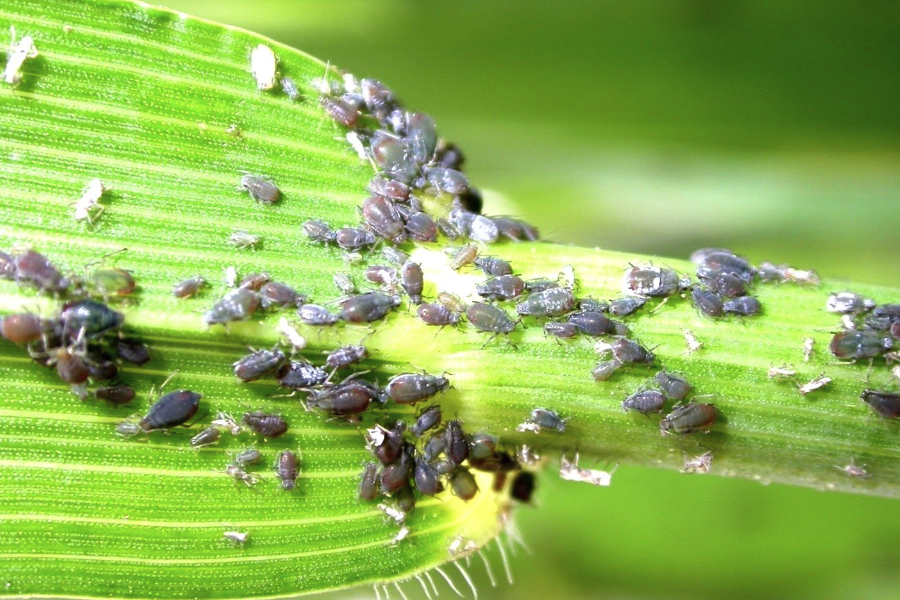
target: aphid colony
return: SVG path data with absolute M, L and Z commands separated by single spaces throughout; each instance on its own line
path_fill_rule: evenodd
M 8 254 L 0 250 L 0 277 L 17 281 L 20 286 L 33 287 L 60 300 L 58 312 L 50 318 L 31 313 L 10 314 L 0 318 L 0 336 L 11 342 L 23 345 L 31 358 L 40 365 L 55 369 L 59 377 L 82 400 L 92 396 L 115 405 L 126 404 L 134 398 L 135 391 L 119 379 L 121 362 L 125 362 L 140 366 L 150 361 L 150 353 L 143 343 L 123 333 L 124 316 L 106 303 L 129 297 L 137 286 L 130 272 L 117 268 L 96 268 L 86 277 L 66 276 L 43 255 L 28 249 Z

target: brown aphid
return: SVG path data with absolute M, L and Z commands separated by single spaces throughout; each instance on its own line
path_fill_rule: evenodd
M 99 388 L 94 392 L 95 397 L 116 406 L 127 404 L 133 400 L 136 394 L 134 389 L 126 385 L 119 385 L 115 386 Z
M 289 491 L 294 489 L 299 473 L 299 461 L 297 455 L 290 450 L 283 450 L 277 455 L 275 465 L 275 471 L 280 481 L 283 490 Z
M 400 455 L 396 461 L 383 467 L 381 473 L 381 489 L 383 493 L 388 494 L 396 491 L 407 485 L 409 478 L 414 466 L 414 460 L 412 454 L 412 446 L 407 446 L 401 451 Z
M 266 273 L 253 273 L 249 274 L 242 279 L 238 287 L 249 289 L 254 291 L 258 291 L 271 280 L 270 276 Z
M 392 201 L 382 196 L 371 196 L 363 202 L 361 211 L 365 223 L 380 236 L 396 244 L 402 244 L 406 239 L 406 230 L 400 213 Z
M 383 464 L 389 464 L 398 459 L 403 448 L 403 434 L 406 428 L 405 423 L 401 421 L 397 421 L 392 429 L 388 429 L 380 425 L 374 427 L 367 430 L 366 434 L 368 441 L 368 447 L 379 461 Z
M 360 362 L 369 357 L 369 353 L 366 347 L 362 345 L 349 345 L 338 348 L 330 353 L 329 353 L 326 359 L 326 365 L 335 370 L 347 367 Z
M 14 260 L 15 272 L 17 281 L 27 281 L 33 284 L 42 291 L 57 293 L 65 291 L 71 283 L 69 279 L 65 277 L 52 265 L 47 257 L 32 250 L 27 250 L 21 254 L 15 255 Z
M 127 296 L 132 294 L 136 288 L 136 283 L 130 272 L 123 269 L 115 268 L 110 269 L 98 269 L 91 274 L 91 278 L 94 287 L 100 295 L 107 299 L 110 296 Z
M 243 415 L 242 422 L 255 432 L 267 438 L 277 438 L 287 432 L 288 428 L 288 424 L 281 416 L 262 412 L 248 412 Z
M 149 350 L 145 344 L 137 340 L 129 338 L 120 338 L 115 341 L 115 347 L 118 354 L 119 358 L 125 361 L 138 366 L 142 366 L 151 360 Z
M 277 349 L 268 350 L 264 349 L 255 351 L 232 364 L 235 376 L 244 382 L 250 382 L 272 374 L 279 370 L 286 360 L 284 353 Z
M 286 284 L 279 282 L 268 282 L 260 289 L 259 293 L 261 300 L 261 305 L 265 310 L 274 306 L 281 307 L 301 306 L 307 300 L 307 296 L 299 293 L 291 287 Z
M 277 186 L 273 183 L 257 176 L 246 174 L 241 177 L 241 186 L 255 199 L 264 204 L 272 204 L 278 201 L 281 197 L 281 193 Z
M 425 243 L 428 242 L 436 242 L 438 237 L 438 231 L 436 223 L 431 216 L 423 212 L 414 212 L 407 220 L 405 227 L 410 238 L 416 241 Z
M 440 326 L 455 325 L 459 323 L 460 315 L 454 312 L 442 305 L 438 304 L 425 303 L 420 305 L 417 310 L 418 317 L 427 325 L 434 326 Z
M 192 297 L 198 294 L 204 286 L 206 286 L 206 280 L 200 276 L 195 276 L 184 280 L 176 284 L 173 289 L 173 296 L 180 299 Z
M 38 316 L 30 313 L 11 314 L 0 319 L 0 336 L 14 343 L 19 343 L 23 344 L 38 341 L 47 331 L 48 323 Z
M 361 476 L 358 490 L 359 498 L 365 501 L 370 501 L 375 499 L 379 492 L 377 483 L 378 477 L 377 464 L 368 461 L 364 466 L 364 470 Z
M 374 265 L 367 268 L 364 274 L 367 281 L 383 287 L 389 290 L 393 290 L 397 287 L 399 280 L 399 276 L 396 269 L 382 265 Z
M 699 431 L 706 432 L 716 421 L 719 411 L 711 404 L 691 402 L 685 405 L 675 407 L 672 412 L 660 421 L 660 429 L 663 434 L 671 433 L 686 434 Z
M 424 288 L 424 279 L 422 270 L 420 265 L 412 261 L 407 261 L 401 269 L 401 280 L 402 286 L 408 295 L 411 303 L 418 305 L 422 303 L 422 296 Z

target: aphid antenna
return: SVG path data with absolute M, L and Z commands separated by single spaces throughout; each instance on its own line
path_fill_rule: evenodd
M 95 265 L 103 264 L 108 257 L 114 256 L 118 254 L 123 253 L 128 251 L 128 247 L 122 247 L 124 248 L 107 253 L 103 255 L 98 259 L 85 264 L 84 267 L 85 271 L 89 268 Z

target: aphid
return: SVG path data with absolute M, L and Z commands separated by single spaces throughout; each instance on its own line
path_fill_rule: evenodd
M 399 275 L 396 269 L 381 265 L 374 265 L 367 268 L 364 274 L 367 281 L 381 286 L 385 288 L 389 291 L 394 291 L 399 282 Z
M 231 288 L 235 288 L 237 285 L 237 272 L 235 266 L 228 266 L 225 270 L 225 283 L 226 287 Z
M 457 240 L 462 236 L 462 232 L 447 218 L 440 217 L 436 220 L 436 224 L 440 233 L 442 233 L 448 240 L 453 241 Z
M 797 387 L 802 395 L 806 395 L 814 391 L 824 387 L 832 382 L 832 378 L 826 376 L 825 376 L 824 372 L 814 379 Z
M 691 402 L 685 405 L 676 406 L 671 413 L 660 421 L 660 429 L 663 434 L 671 433 L 686 434 L 699 431 L 706 432 L 715 422 L 718 415 L 717 409 L 711 404 Z
M 369 357 L 369 353 L 366 347 L 361 345 L 348 345 L 336 349 L 327 355 L 326 362 L 327 366 L 335 370 L 347 367 L 360 362 Z
M 0 319 L 0 336 L 11 342 L 23 344 L 40 340 L 43 335 L 48 332 L 50 324 L 37 315 L 26 313 L 8 315 Z
M 582 468 L 578 466 L 579 456 L 576 452 L 574 461 L 569 461 L 564 454 L 561 458 L 561 461 L 559 474 L 561 479 L 571 481 L 586 483 L 597 486 L 609 487 L 611 483 L 611 479 L 615 472 L 616 468 L 609 472 L 598 470 L 591 470 Z
M 748 261 L 730 252 L 724 251 L 718 252 L 710 252 L 704 256 L 702 262 L 697 269 L 697 276 L 703 278 L 712 278 L 719 272 L 728 273 L 736 276 L 748 282 L 752 281 L 756 273 L 756 271 Z
M 613 333 L 615 329 L 613 321 L 600 312 L 592 312 L 585 311 L 573 314 L 568 317 L 568 322 L 578 329 L 580 332 L 590 336 L 601 336 Z
M 115 347 L 119 358 L 137 366 L 142 366 L 151 360 L 151 356 L 146 345 L 137 340 L 129 338 L 118 338 L 115 342 Z
M 278 371 L 285 361 L 285 354 L 279 350 L 275 349 L 270 350 L 262 349 L 254 352 L 233 363 L 233 368 L 235 376 L 244 382 L 254 381 Z
M 874 358 L 892 349 L 893 343 L 891 339 L 880 332 L 871 330 L 862 330 L 858 331 L 846 331 L 835 334 L 830 343 L 830 349 L 833 355 L 839 359 L 846 360 L 853 360 L 863 358 Z
M 495 454 L 499 439 L 495 436 L 484 433 L 478 433 L 472 435 L 469 440 L 469 456 L 470 460 L 482 460 L 491 457 Z
M 61 380 L 73 386 L 79 386 L 88 380 L 90 373 L 83 358 L 77 354 L 70 348 L 58 348 L 53 353 L 53 360 L 55 360 L 57 372 Z M 79 388 L 74 390 L 81 397 L 83 389 Z
M 530 503 L 536 486 L 536 479 L 533 473 L 527 471 L 523 471 L 515 475 L 510 487 L 510 497 L 522 503 Z
M 887 318 L 893 321 L 900 319 L 900 304 L 883 304 L 874 308 L 873 313 L 874 316 Z
M 509 262 L 499 258 L 493 257 L 479 257 L 474 260 L 474 264 L 477 266 L 486 274 L 493 277 L 498 277 L 512 274 L 512 268 Z
M 703 345 L 690 330 L 684 330 L 683 334 L 688 349 L 686 353 L 691 354 L 703 348 Z
M 436 223 L 431 216 L 423 212 L 414 212 L 407 220 L 405 227 L 410 238 L 416 241 L 424 243 L 432 242 L 436 242 L 438 237 L 438 231 Z
M 625 297 L 616 299 L 609 302 L 608 307 L 609 313 L 619 317 L 629 316 L 645 305 L 647 301 L 646 297 L 636 296 L 634 297 Z
M 719 317 L 724 315 L 724 305 L 722 299 L 716 293 L 696 285 L 692 290 L 691 295 L 694 306 L 704 314 L 710 317 Z
M 559 316 L 568 312 L 574 308 L 576 301 L 572 291 L 567 288 L 553 288 L 541 292 L 533 293 L 524 300 L 516 305 L 517 313 L 524 316 L 542 317 L 551 316 Z
M 220 438 L 221 432 L 216 426 L 210 426 L 200 432 L 191 438 L 190 443 L 191 447 L 198 448 L 208 446 L 217 443 Z
M 246 472 L 241 466 L 235 464 L 231 464 L 226 467 L 224 473 L 232 477 L 235 481 L 239 481 L 243 483 L 248 487 L 251 487 L 257 484 L 261 478 L 255 474 Z
M 341 125 L 351 129 L 355 128 L 358 122 L 359 114 L 357 109 L 349 102 L 341 98 L 335 98 L 328 96 L 320 96 L 319 101 L 328 116 Z
M 466 228 L 459 228 L 465 232 L 468 238 L 474 241 L 489 244 L 495 242 L 499 235 L 499 229 L 494 221 L 484 216 L 476 214 L 468 213 L 473 215 Z
M 263 459 L 262 453 L 255 448 L 247 448 L 232 457 L 232 464 L 234 464 L 242 467 L 260 463 Z
M 888 331 L 897 317 L 875 314 L 869 314 L 864 317 L 864 328 L 881 331 Z M 844 315 L 842 319 L 845 328 L 852 329 L 857 329 L 853 318 L 849 315 Z
M 739 277 L 730 273 L 724 272 L 714 272 L 708 274 L 704 281 L 709 287 L 711 291 L 728 298 L 735 298 L 740 296 L 744 296 L 747 292 L 747 282 Z
M 544 324 L 543 328 L 545 335 L 550 335 L 559 338 L 567 339 L 574 337 L 578 334 L 578 329 L 575 324 L 568 322 L 549 322 Z
M 320 220 L 307 220 L 302 226 L 305 235 L 312 241 L 322 243 L 327 243 L 334 242 L 336 234 L 335 233 L 328 224 Z
M 392 179 L 404 183 L 411 181 L 418 173 L 418 167 L 412 158 L 406 145 L 398 138 L 382 130 L 377 132 L 374 136 L 370 147 L 374 162 Z
M 406 121 L 406 137 L 413 159 L 420 164 L 425 164 L 431 162 L 435 152 L 437 141 L 437 132 L 435 124 L 433 120 L 429 115 L 422 113 L 408 113 Z
M 16 278 L 16 270 L 14 258 L 5 252 L 0 251 L 0 277 L 8 280 L 12 280 Z
M 277 476 L 281 482 L 282 490 L 289 491 L 294 489 L 299 472 L 299 461 L 297 455 L 287 449 L 282 451 L 276 456 L 275 469 Z
M 292 78 L 288 77 L 283 77 L 280 82 L 283 90 L 292 102 L 298 102 L 301 98 L 301 94 L 296 84 Z
M 866 403 L 877 413 L 883 418 L 894 419 L 900 418 L 900 394 L 886 391 L 878 391 L 866 388 L 860 395 L 861 400 Z
M 851 458 L 850 464 L 843 467 L 835 466 L 835 468 L 844 472 L 849 476 L 861 479 L 869 479 L 871 476 L 865 468 L 867 465 L 864 464 L 859 466 L 855 465 L 855 461 Z
M 133 435 L 140 432 L 149 432 L 155 430 L 167 429 L 182 425 L 192 418 L 197 412 L 202 395 L 188 390 L 178 390 L 167 394 L 158 399 L 150 408 L 146 414 L 136 425 L 126 422 L 120 424 L 117 430 L 121 435 Z
M 456 296 L 448 292 L 438 292 L 436 300 L 443 306 L 456 313 L 460 313 L 466 310 L 466 304 Z
M 545 408 L 534 408 L 530 415 L 528 421 L 538 426 L 543 429 L 551 429 L 560 432 L 566 431 L 566 420 L 562 419 L 556 412 Z
M 796 370 L 788 365 L 783 365 L 779 367 L 773 365 L 768 371 L 768 379 L 788 379 L 793 378 L 796 374 Z
M 759 314 L 762 308 L 759 300 L 753 296 L 745 296 L 726 300 L 723 304 L 723 308 L 726 313 L 744 316 L 751 316 Z
M 655 380 L 663 393 L 668 398 L 679 402 L 685 399 L 692 387 L 687 381 L 664 371 L 656 372 Z
M 256 176 L 246 174 L 241 177 L 241 186 L 257 201 L 270 205 L 278 201 L 281 197 L 281 193 L 278 187 L 272 182 Z
M 428 303 L 418 306 L 417 313 L 420 319 L 426 324 L 432 326 L 438 326 L 455 325 L 459 323 L 460 317 L 458 313 L 456 313 L 442 305 L 438 304 L 431 304 Z
M 403 434 L 406 428 L 405 422 L 397 421 L 392 429 L 388 429 L 380 425 L 371 428 L 366 431 L 368 446 L 378 460 L 383 464 L 389 464 L 394 462 L 399 457 L 404 445 Z
M 258 434 L 268 438 L 277 438 L 287 432 L 289 425 L 281 416 L 262 412 L 248 412 L 243 415 L 242 419 L 242 423 Z
M 273 51 L 267 45 L 260 44 L 252 50 L 250 57 L 250 62 L 251 72 L 257 83 L 257 89 L 260 91 L 265 91 L 273 88 L 275 84 L 277 68 L 277 61 Z
M 660 267 L 648 266 L 634 266 L 623 275 L 622 286 L 624 293 L 638 296 L 651 297 L 667 297 L 673 295 L 690 287 L 690 279 L 681 279 L 675 270 Z
M 271 279 L 267 273 L 252 273 L 245 276 L 241 281 L 239 287 L 249 289 L 255 291 L 260 291 L 266 284 L 270 283 Z
M 98 388 L 94 393 L 95 397 L 110 403 L 115 406 L 126 404 L 132 401 L 136 395 L 134 389 L 126 385 L 117 385 L 117 386 Z
M 479 490 L 476 480 L 469 470 L 460 467 L 454 470 L 450 475 L 450 489 L 454 495 L 467 502 L 473 499 Z
M 479 252 L 478 247 L 473 244 L 468 244 L 458 249 L 450 261 L 450 266 L 455 270 L 459 270 L 464 267 L 475 262 L 478 257 Z
M 368 190 L 374 194 L 380 195 L 395 201 L 405 201 L 409 200 L 410 194 L 410 188 L 405 183 L 385 178 L 381 175 L 377 175 L 370 180 L 368 186 Z
M 409 255 L 391 246 L 386 246 L 382 248 L 382 256 L 390 262 L 398 266 L 402 266 L 409 259 Z
M 105 298 L 112 296 L 127 296 L 133 293 L 136 287 L 136 283 L 132 275 L 128 271 L 121 269 L 115 268 L 113 269 L 100 269 L 96 270 L 91 274 L 91 278 L 94 289 Z
M 425 167 L 424 174 L 429 183 L 440 191 L 455 195 L 460 194 L 466 191 L 469 185 L 468 179 L 464 174 L 459 171 L 442 167 Z
M 269 282 L 264 284 L 259 291 L 261 305 L 265 310 L 274 306 L 282 307 L 299 306 L 307 301 L 307 296 L 299 293 L 288 285 L 280 282 Z
M 255 249 L 256 245 L 261 241 L 261 237 L 242 230 L 232 232 L 228 239 L 228 243 L 240 249 L 250 248 L 251 249 Z
M 591 298 L 580 298 L 578 301 L 578 306 L 581 311 L 586 312 L 601 312 L 605 313 L 609 312 L 610 304 L 606 301 L 598 300 Z
M 381 473 L 381 487 L 382 493 L 389 494 L 398 490 L 406 485 L 415 465 L 410 446 L 406 446 L 401 452 L 398 458 L 390 464 L 383 466 Z
M 874 300 L 866 298 L 853 292 L 846 291 L 831 294 L 826 301 L 826 310 L 829 312 L 843 314 L 854 314 L 871 311 L 876 305 Z
M 788 282 L 799 283 L 797 284 L 816 286 L 820 285 L 820 277 L 815 270 L 802 270 L 789 267 L 785 267 L 783 271 L 784 280 Z
M 400 305 L 401 301 L 400 296 L 392 296 L 378 292 L 374 292 L 350 297 L 341 302 L 340 318 L 345 321 L 353 323 L 362 323 L 375 321 L 383 318 L 394 308 Z
M 241 532 L 230 531 L 226 531 L 222 533 L 224 538 L 230 541 L 234 544 L 241 545 L 245 544 L 249 539 L 250 536 L 249 533 Z
M 712 247 L 710 248 L 705 248 L 699 249 L 693 252 L 690 257 L 690 261 L 696 265 L 703 265 L 708 255 L 715 253 L 719 253 L 734 254 L 731 250 L 724 248 Z
M 710 450 L 689 460 L 685 455 L 682 473 L 695 473 L 708 474 L 711 470 L 711 466 L 713 459 L 713 454 Z
M 445 441 L 445 453 L 448 459 L 456 465 L 458 465 L 465 461 L 469 455 L 469 447 L 468 442 L 464 433 L 459 419 L 454 419 L 449 421 L 444 435 Z
M 91 223 L 102 214 L 104 207 L 99 204 L 100 199 L 107 190 L 100 179 L 95 178 L 90 181 L 83 191 L 81 196 L 75 205 L 75 210 L 74 217 L 76 221 L 86 220 Z
M 782 268 L 767 261 L 765 261 L 759 266 L 757 274 L 760 280 L 764 282 L 768 282 L 783 283 L 785 280 L 785 276 Z
M 410 430 L 413 435 L 418 438 L 441 423 L 442 417 L 442 412 L 439 405 L 435 405 L 426 409 L 417 419 Z
M 84 331 L 84 336 L 93 337 L 110 330 L 119 328 L 124 323 L 124 317 L 121 313 L 110 308 L 105 304 L 88 299 L 75 302 L 66 303 L 63 307 L 60 318 L 66 330 L 70 332 Z
M 332 280 L 334 284 L 342 294 L 347 295 L 355 293 L 356 287 L 349 274 L 341 272 L 335 272 L 332 276 Z
M 459 170 L 463 165 L 465 161 L 464 155 L 460 148 L 455 143 L 446 143 L 442 139 L 437 153 L 436 162 L 443 167 Z
M 359 499 L 366 501 L 372 501 L 378 494 L 378 489 L 377 484 L 378 478 L 377 465 L 371 462 L 367 462 L 361 475 L 360 482 L 358 489 Z
M 424 288 L 424 279 L 422 270 L 419 264 L 408 260 L 401 268 L 401 283 L 409 298 L 411 303 L 418 305 L 422 303 L 422 295 Z
M 487 280 L 483 283 L 476 286 L 477 293 L 484 298 L 496 300 L 511 300 L 521 295 L 525 290 L 525 282 L 519 277 L 515 275 L 505 275 L 493 278 Z
M 597 381 L 604 381 L 608 379 L 620 368 L 623 366 L 621 362 L 615 359 L 598 363 L 591 372 L 593 377 Z
M 449 380 L 442 376 L 437 376 L 426 374 L 409 373 L 393 376 L 383 390 L 384 397 L 401 404 L 412 404 L 432 398 L 439 393 L 447 390 L 450 386 Z
M 646 416 L 652 413 L 656 413 L 661 411 L 666 401 L 666 396 L 659 390 L 651 389 L 637 392 L 627 397 L 622 403 L 622 407 L 624 411 L 632 410 L 636 411 Z
M 90 379 L 94 381 L 109 381 L 115 379 L 118 375 L 118 366 L 112 361 L 104 361 L 96 362 L 93 358 L 86 361 L 85 364 L 88 370 Z
M 475 302 L 466 310 L 466 315 L 469 321 L 478 332 L 488 332 L 496 334 L 489 339 L 488 342 L 498 335 L 507 335 L 515 329 L 516 323 L 501 309 L 487 304 Z
M 337 230 L 334 234 L 334 240 L 338 246 L 345 250 L 356 250 L 373 245 L 377 241 L 375 236 L 372 232 L 362 229 L 349 227 L 345 227 Z
M 425 460 L 419 458 L 415 460 L 414 475 L 414 480 L 417 488 L 423 495 L 432 496 L 436 494 L 440 489 L 440 483 L 437 474 L 432 466 Z
M 608 347 L 615 359 L 623 364 L 641 363 L 650 365 L 654 363 L 655 359 L 654 354 L 637 342 L 627 338 L 618 338 Z
M 15 29 L 11 25 L 12 43 L 4 73 L 4 79 L 6 83 L 12 86 L 16 86 L 21 80 L 22 76 L 21 69 L 25 61 L 30 58 L 34 58 L 38 56 L 38 52 L 31 36 L 25 36 L 15 43 Z
M 374 400 L 378 399 L 380 390 L 375 386 L 367 382 L 356 380 L 351 380 L 315 391 L 307 399 L 307 405 L 313 408 L 317 408 L 333 415 L 339 416 L 354 415 L 364 412 Z
M 313 304 L 303 304 L 297 310 L 297 317 L 305 324 L 317 326 L 327 326 L 336 324 L 341 317 L 332 313 L 324 306 Z
M 534 279 L 526 281 L 526 290 L 531 293 L 537 293 L 552 289 L 561 287 L 558 281 L 547 279 Z
M 326 382 L 328 378 L 328 374 L 325 370 L 306 362 L 292 362 L 282 366 L 276 376 L 281 386 L 297 390 L 309 389 L 321 385 Z
M 402 244 L 406 239 L 406 231 L 399 211 L 392 201 L 382 196 L 375 195 L 368 198 L 363 202 L 361 212 L 366 225 L 382 237 L 391 241 L 396 244 Z
M 370 79 L 362 79 L 359 85 L 368 111 L 379 120 L 383 120 L 390 112 L 393 108 L 396 102 L 396 98 L 391 90 L 378 80 Z
M 212 308 L 204 313 L 203 319 L 207 325 L 220 324 L 226 324 L 233 321 L 245 320 L 252 316 L 258 307 L 261 299 L 257 293 L 245 288 L 238 288 L 228 293 L 215 303 Z
M 236 422 L 233 416 L 227 413 L 220 411 L 218 411 L 215 419 L 210 424 L 214 426 L 224 428 L 230 432 L 232 436 L 237 436 L 244 432 L 243 427 Z
M 65 291 L 71 283 L 68 278 L 64 277 L 50 262 L 46 257 L 32 250 L 28 250 L 15 256 L 14 263 L 17 282 L 28 281 L 43 291 L 56 293 Z

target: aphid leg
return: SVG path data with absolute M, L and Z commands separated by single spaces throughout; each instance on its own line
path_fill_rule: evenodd
M 671 296 L 667 296 L 649 313 L 652 315 L 659 311 L 668 301 L 670 297 Z

